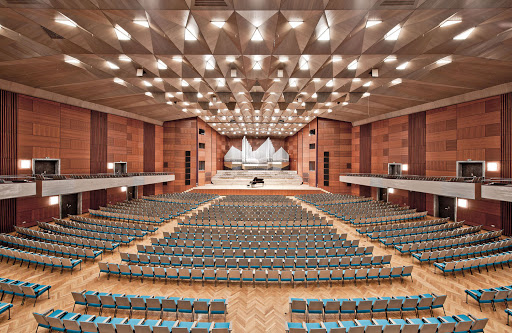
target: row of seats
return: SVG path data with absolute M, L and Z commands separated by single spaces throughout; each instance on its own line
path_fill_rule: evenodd
M 189 192 L 180 192 L 176 193 L 168 193 L 142 197 L 145 200 L 149 200 L 170 202 L 179 203 L 186 203 L 198 205 L 208 202 L 215 199 L 219 197 L 218 195 L 214 194 L 201 193 Z
M 4 278 L 0 278 L 0 291 L 2 294 L 1 300 L 6 295 L 12 295 L 11 304 L 15 296 L 19 296 L 22 297 L 22 306 L 26 299 L 34 299 L 34 307 L 38 297 L 47 292 L 48 294 L 48 298 L 50 298 L 50 293 L 51 285 L 42 285 L 28 282 L 24 281 L 15 280 Z
M 353 220 L 349 219 L 350 223 L 355 226 L 381 224 L 385 224 L 394 223 L 402 221 L 418 219 L 422 219 L 427 216 L 427 212 L 411 212 L 411 213 L 395 215 L 381 217 L 365 218 L 357 218 Z M 335 216 L 341 218 L 343 216 Z
M 481 256 L 496 252 L 505 251 L 509 250 L 512 246 L 512 239 L 503 239 L 505 240 L 473 246 L 463 247 L 459 247 L 451 249 L 436 251 L 432 251 L 413 253 L 412 257 L 420 262 L 443 261 L 465 258 L 469 258 L 471 256 Z
M 478 319 L 469 314 L 467 315 L 446 316 L 440 317 L 396 319 L 379 319 L 363 320 L 345 321 L 312 323 L 304 323 L 288 322 L 286 332 L 291 333 L 364 333 L 386 333 L 390 332 L 401 333 L 433 333 L 437 332 L 442 333 L 458 333 L 465 332 L 478 333 L 483 332 L 488 320 L 488 318 Z
M 219 205 L 248 206 L 285 206 L 296 205 L 296 203 L 291 199 L 283 195 L 227 195 L 222 198 L 214 204 Z
M 502 232 L 501 230 L 497 231 L 494 231 L 461 237 L 443 240 L 430 241 L 418 243 L 411 243 L 400 245 L 396 245 L 394 248 L 402 254 L 406 254 L 410 253 L 421 252 L 432 250 L 438 250 L 475 244 L 489 242 L 496 240 L 501 236 Z
M 273 258 L 311 258 L 334 257 L 357 256 L 372 255 L 374 246 L 362 247 L 336 248 L 322 249 L 276 249 L 224 249 L 202 248 L 174 247 L 154 245 L 149 245 L 137 244 L 138 253 L 174 256 L 197 257 L 230 258 Z
M 72 271 L 76 266 L 80 265 L 80 270 L 82 261 L 81 259 L 72 259 L 41 254 L 14 249 L 9 248 L 0 246 L 0 253 L 1 261 L 3 261 L 3 258 L 7 258 L 8 263 L 10 259 L 14 260 L 13 264 L 18 261 L 22 263 L 28 263 L 28 267 L 30 267 L 30 264 L 35 264 L 35 269 L 39 266 L 43 266 L 43 272 L 46 267 L 51 267 L 51 272 L 55 268 L 59 269 L 60 267 L 62 273 L 64 269 L 68 269 Z
M 330 234 L 337 234 L 337 228 L 294 228 L 294 227 L 278 229 L 248 229 L 242 228 L 238 229 L 213 227 L 211 228 L 178 226 L 174 228 L 174 233 L 190 233 L 207 235 L 222 234 L 226 234 L 242 236 L 244 235 L 248 236 L 253 235 L 272 235 L 283 236 L 316 235 L 321 234 L 325 235 Z M 164 238 L 172 238 L 171 233 L 163 231 Z
M 67 228 L 52 224 L 44 222 L 38 222 L 37 224 L 40 229 L 52 231 L 50 232 L 54 233 L 69 236 L 78 237 L 96 240 L 106 241 L 110 241 L 118 243 L 128 244 L 136 238 L 123 235 L 110 234 L 88 231 L 80 230 L 72 228 Z
M 448 218 L 444 218 L 440 219 L 436 219 L 405 223 L 387 224 L 371 226 L 364 226 L 360 228 L 356 229 L 356 231 L 363 235 L 370 234 L 376 232 L 389 231 L 410 229 L 423 228 L 423 227 L 437 225 L 446 223 L 448 220 Z
M 136 237 L 141 238 L 147 235 L 147 231 L 128 229 L 124 229 L 87 223 L 78 222 L 74 221 L 58 219 L 54 218 L 55 224 L 60 225 L 67 228 L 72 228 L 82 230 L 95 232 L 102 233 L 119 235 L 123 236 Z
M 152 238 L 152 244 L 155 245 L 173 247 L 198 248 L 227 249 L 305 249 L 322 249 L 359 247 L 359 239 L 349 240 L 323 241 L 313 241 L 311 242 L 301 241 L 223 241 L 201 240 L 203 239 L 192 240 L 156 238 Z
M 502 269 L 504 264 L 507 264 L 510 269 L 510 263 L 512 260 L 512 251 L 486 256 L 473 258 L 456 261 L 447 262 L 443 263 L 434 263 L 434 267 L 442 271 L 445 276 L 447 272 L 448 273 L 453 273 L 454 277 L 456 272 L 461 272 L 464 277 L 464 271 L 469 270 L 473 274 L 473 269 L 478 269 L 478 272 L 482 272 L 480 268 L 486 268 L 488 273 L 488 268 L 492 266 L 496 271 L 496 265 L 501 265 Z
M 77 222 L 90 224 L 97 225 L 103 225 L 114 228 L 133 230 L 138 230 L 143 231 L 149 233 L 155 233 L 159 228 L 152 225 L 133 223 L 121 222 L 117 222 L 108 220 L 98 219 L 91 218 L 79 215 L 68 215 L 69 219 Z
M 480 226 L 474 226 L 465 228 L 461 228 L 449 231 L 435 232 L 426 234 L 405 236 L 389 238 L 381 239 L 380 242 L 385 246 L 392 246 L 404 244 L 409 243 L 423 243 L 427 241 L 441 240 L 459 237 L 461 236 L 473 234 L 479 232 L 482 228 L 481 224 Z
M 317 193 L 313 194 L 303 194 L 295 196 L 297 199 L 316 206 L 320 205 L 325 205 L 342 204 L 362 202 L 370 201 L 373 199 L 363 197 L 345 194 L 336 194 Z
M 356 318 L 358 314 L 362 314 L 369 313 L 373 319 L 373 314 L 386 312 L 386 318 L 390 312 L 400 312 L 403 318 L 403 312 L 410 311 L 415 311 L 418 317 L 420 311 L 425 310 L 429 310 L 432 316 L 434 309 L 442 308 L 444 312 L 444 305 L 447 295 L 425 294 L 420 295 L 408 296 L 377 297 L 361 298 L 339 299 L 314 299 L 290 298 L 289 302 L 290 320 L 293 320 L 292 315 L 295 313 L 304 315 L 307 322 L 310 314 L 320 314 L 325 322 L 325 314 L 337 315 L 341 321 L 341 314 L 355 314 Z
M 88 211 L 91 217 L 92 216 L 100 217 L 104 219 L 111 219 L 115 221 L 126 221 L 131 222 L 142 223 L 157 224 L 157 225 L 161 224 L 166 220 L 161 218 L 155 217 L 144 216 L 129 214 L 123 214 L 119 213 L 100 210 L 89 209 Z
M 261 242 L 282 241 L 308 242 L 331 241 L 346 240 L 348 234 L 310 234 L 288 235 L 238 235 L 234 233 L 218 234 L 190 233 L 176 232 L 170 233 L 164 232 L 164 239 L 185 240 L 195 240 L 199 239 L 203 240 L 220 241 L 257 241 Z
M 74 303 L 73 312 L 76 305 L 80 305 L 85 306 L 85 314 L 91 308 L 99 308 L 99 313 L 101 316 L 103 309 L 114 309 L 114 316 L 116 316 L 118 310 L 130 310 L 130 318 L 134 311 L 144 311 L 146 319 L 148 311 L 160 313 L 160 318 L 162 318 L 164 313 L 175 313 L 177 319 L 179 313 L 190 314 L 194 321 L 194 314 L 204 314 L 208 315 L 208 321 L 211 316 L 218 314 L 226 316 L 228 303 L 226 299 L 201 299 L 177 297 L 114 294 L 104 292 L 90 291 L 84 290 L 80 292 L 72 292 Z
M 231 332 L 231 326 L 229 322 L 218 323 L 216 322 L 196 322 L 172 321 L 145 319 L 135 319 L 112 317 L 105 317 L 68 312 L 63 310 L 58 310 L 50 309 L 43 313 L 32 313 L 39 326 L 53 331 L 71 333 L 172 333 L 227 333 Z
M 41 241 L 54 243 L 68 245 L 75 247 L 79 247 L 96 249 L 106 251 L 114 251 L 118 246 L 119 248 L 119 243 L 115 243 L 110 241 L 103 241 L 72 236 L 57 235 L 50 233 L 46 231 L 45 232 L 21 227 L 14 226 L 16 233 L 20 235 Z
M 375 240 L 379 239 L 380 240 L 394 237 L 398 237 L 410 235 L 415 235 L 428 234 L 437 232 L 442 231 L 451 230 L 462 227 L 465 223 L 461 221 L 460 222 L 456 222 L 440 224 L 422 227 L 418 228 L 398 229 L 386 231 L 374 232 L 367 235 L 369 239 Z
M 318 283 L 323 282 L 336 282 L 354 281 L 354 285 L 359 280 L 363 280 L 367 283 L 371 280 L 377 280 L 380 285 L 380 280 L 385 279 L 390 280 L 394 278 L 399 278 L 403 281 L 403 277 L 412 277 L 413 266 L 404 266 L 362 269 L 331 270 L 265 270 L 213 269 L 201 269 L 171 268 L 129 265 L 99 262 L 100 274 L 104 273 L 108 275 L 117 275 L 118 279 L 122 276 L 140 278 L 151 278 L 154 282 L 156 278 L 163 279 L 170 279 L 175 280 L 179 283 L 180 280 L 187 280 L 191 283 L 193 281 L 209 282 L 226 281 L 229 287 L 229 282 L 240 283 L 241 287 L 243 282 L 252 282 L 254 287 L 255 282 L 259 282 L 266 283 L 268 288 L 268 282 L 286 283 L 290 283 L 294 286 L 296 282 L 302 282 L 307 286 L 308 282 Z
M 94 250 L 54 244 L 27 239 L 8 235 L 9 234 L 0 234 L 0 242 L 10 247 L 27 249 L 33 251 L 59 256 L 67 256 L 81 258 L 85 260 L 89 259 L 93 260 L 99 256 L 102 256 L 103 251 L 99 250 L 94 251 Z
M 308 220 L 292 221 L 288 220 L 258 221 L 239 221 L 219 220 L 221 221 L 213 220 L 178 220 L 179 225 L 201 226 L 214 227 L 250 228 L 285 228 L 292 227 L 307 228 L 330 227 L 333 225 L 331 221 L 323 220 Z
M 226 269 L 249 269 L 301 269 L 319 269 L 328 268 L 333 269 L 355 267 L 366 267 L 391 265 L 391 255 L 369 257 L 371 256 L 362 256 L 335 258 L 308 258 L 287 259 L 279 258 L 274 259 L 268 258 L 264 259 L 254 258 L 204 258 L 194 257 L 196 258 L 173 256 L 147 255 L 143 254 L 125 253 L 121 253 L 121 261 L 133 264 L 142 265 L 184 267 Z
M 11 319 L 10 310 L 13 306 L 13 304 L 11 303 L 6 303 L 0 302 L 0 314 L 2 314 L 6 311 L 8 311 L 9 317 L 8 316 L 9 321 Z
M 496 310 L 495 303 L 505 303 L 505 306 L 508 307 L 508 301 L 512 301 L 512 285 L 494 288 L 480 289 L 475 289 L 471 290 L 467 289 L 465 290 L 466 296 L 466 303 L 468 303 L 468 296 L 472 297 L 472 298 L 478 302 L 481 311 L 482 311 L 481 304 L 490 304 L 495 312 Z

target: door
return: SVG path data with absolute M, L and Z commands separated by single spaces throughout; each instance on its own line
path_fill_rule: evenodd
M 137 198 L 137 188 L 134 186 L 127 188 L 127 200 L 129 201 Z
M 388 201 L 387 196 L 387 188 L 378 188 L 378 200 L 386 202 Z
M 115 168 L 114 170 L 115 174 L 126 174 L 127 172 L 127 163 L 125 162 L 115 162 L 114 164 Z
M 459 176 L 464 177 L 482 177 L 483 175 L 483 168 L 484 166 L 483 162 L 463 162 L 465 163 L 460 163 L 460 167 Z
M 453 221 L 455 221 L 455 211 L 456 199 L 452 197 L 450 197 L 438 196 L 438 216 L 442 218 L 446 218 L 446 217 Z
M 69 194 L 67 195 L 62 195 L 61 198 L 61 218 L 65 218 L 69 215 L 76 215 L 79 213 L 78 210 L 78 199 L 79 194 Z
M 58 170 L 58 160 L 48 160 L 43 159 L 39 160 L 34 160 L 34 174 L 50 175 L 54 175 L 59 173 Z

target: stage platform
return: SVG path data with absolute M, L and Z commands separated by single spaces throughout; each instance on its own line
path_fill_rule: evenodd
M 215 194 L 224 195 L 280 195 L 291 196 L 303 194 L 321 193 L 325 192 L 324 190 L 306 185 L 267 185 L 263 186 L 259 185 L 256 187 L 248 187 L 245 185 L 218 185 L 211 184 L 203 186 L 199 186 L 191 189 L 190 192 Z
M 234 185 L 240 185 L 245 186 L 256 177 L 264 179 L 265 185 L 272 186 L 289 186 L 287 185 L 300 186 L 304 180 L 297 174 L 297 171 L 283 170 L 219 170 L 211 179 L 212 184 L 217 185 L 229 186 Z

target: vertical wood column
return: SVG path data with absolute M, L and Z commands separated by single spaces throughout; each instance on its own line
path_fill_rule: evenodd
M 408 174 L 424 176 L 426 175 L 426 112 L 420 112 L 418 113 L 410 114 L 408 117 L 409 126 L 408 127 Z M 419 211 L 426 211 L 426 194 L 418 192 L 410 191 L 409 194 L 409 206 L 415 208 Z
M 143 168 L 144 172 L 155 172 L 155 126 L 156 125 L 144 122 L 143 143 Z M 148 185 L 143 185 L 143 196 L 155 195 L 155 184 Z
M 91 125 L 90 148 L 90 169 L 91 174 L 100 173 L 107 173 L 107 134 L 108 128 L 107 119 L 107 115 L 108 114 L 91 110 Z M 97 209 L 101 206 L 105 206 L 107 202 L 107 190 L 102 190 L 90 191 L 90 209 Z
M 512 93 L 501 94 L 500 116 L 501 124 L 501 135 L 500 178 L 512 178 Z M 505 235 L 512 236 L 512 203 L 510 202 L 501 201 L 501 218 L 502 226 Z
M 371 173 L 371 146 L 372 124 L 370 123 L 360 126 L 360 158 L 359 173 Z M 371 197 L 371 187 L 360 185 L 360 196 Z
M 0 90 L 0 175 L 15 175 L 17 172 L 17 103 L 18 96 L 16 93 Z M 5 199 L 0 201 L 0 232 L 13 232 L 16 219 L 16 199 Z

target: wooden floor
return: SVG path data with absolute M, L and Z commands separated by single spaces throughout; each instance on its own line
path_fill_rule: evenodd
M 391 285 L 387 282 L 379 286 L 375 281 L 368 286 L 364 283 L 331 286 L 325 285 L 305 287 L 301 285 L 294 288 L 285 285 L 280 289 L 277 285 L 269 287 L 244 285 L 244 287 L 208 284 L 202 287 L 200 283 L 194 283 L 190 286 L 182 283 L 178 286 L 175 282 L 157 282 L 134 280 L 130 282 L 126 279 L 109 279 L 103 275 L 98 278 L 98 262 L 88 262 L 83 265 L 81 271 L 75 271 L 72 276 L 68 271 L 63 273 L 29 269 L 24 264 L 22 268 L 4 262 L 0 266 L 0 277 L 2 277 L 52 285 L 50 300 L 44 296 L 39 299 L 34 308 L 31 300 L 21 307 L 21 297 L 14 298 L 11 320 L 7 320 L 7 313 L 0 316 L 0 332 L 35 332 L 36 323 L 31 313 L 36 310 L 42 312 L 51 308 L 71 311 L 73 306 L 71 291 L 90 290 L 147 295 L 159 295 L 210 298 L 227 298 L 229 302 L 227 320 L 231 322 L 234 332 L 284 332 L 286 321 L 290 320 L 288 309 L 288 297 L 319 298 L 340 298 L 418 294 L 431 292 L 449 295 L 445 306 L 447 315 L 470 313 L 478 317 L 487 317 L 491 319 L 484 332 L 512 332 L 512 328 L 506 325 L 506 316 L 503 303 L 497 306 L 498 312 L 493 312 L 490 306 L 485 306 L 482 314 L 475 301 L 465 304 L 464 289 L 472 289 L 511 284 L 512 269 L 508 269 L 479 274 L 446 278 L 434 274 L 432 265 L 415 265 L 413 273 L 414 283 L 409 278 L 402 284 L 397 280 Z M 354 228 L 335 220 L 334 224 L 338 231 L 348 232 L 350 238 L 359 238 Z M 412 261 L 410 256 L 393 255 L 392 265 L 410 264 Z M 104 255 L 103 261 L 120 263 L 119 252 Z M 177 222 L 173 221 L 164 226 L 157 232 L 156 237 L 161 237 L 163 231 L 171 231 Z M 136 252 L 136 243 L 120 249 L 125 252 Z M 374 253 L 378 255 L 393 252 L 376 246 Z M 143 312 L 135 312 L 133 318 L 143 318 Z M 191 321 L 189 316 L 180 315 L 180 320 Z M 128 312 L 119 311 L 117 316 L 128 316 Z M 150 244 L 149 237 L 137 243 Z M 320 321 L 319 316 L 312 316 L 310 321 Z M 362 239 L 362 244 L 378 245 Z M 77 306 L 75 312 L 83 312 L 83 307 Z M 303 321 L 302 317 L 294 316 L 294 321 Z M 434 314 L 438 316 L 443 314 L 441 310 L 436 310 Z M 345 315 L 341 319 L 348 320 L 354 317 Z M 223 316 L 217 316 L 214 320 L 223 321 Z M 327 317 L 327 321 L 338 320 L 334 317 Z M 113 312 L 104 311 L 104 315 L 113 315 Z M 207 321 L 206 316 L 202 316 L 198 320 Z M 421 316 L 429 316 L 428 312 L 422 312 Z M 97 314 L 97 310 L 92 309 L 89 313 Z M 3 301 L 10 301 L 10 297 L 6 296 Z M 370 317 L 361 315 L 360 320 Z M 383 314 L 375 318 L 385 318 Z M 156 314 L 148 318 L 157 318 Z

